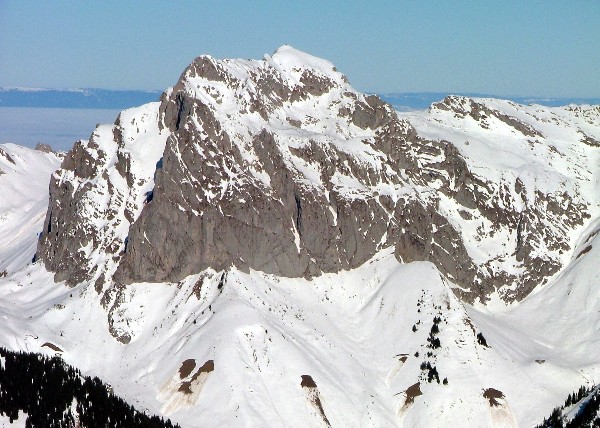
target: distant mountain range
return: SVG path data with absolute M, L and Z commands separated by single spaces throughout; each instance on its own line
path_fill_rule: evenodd
M 0 107 L 68 108 L 73 109 L 125 109 L 158 100 L 163 91 L 121 90 L 116 90 L 89 88 L 79 89 L 12 88 L 0 88 Z M 509 99 L 520 104 L 538 104 L 546 106 L 560 106 L 572 104 L 600 104 L 600 98 L 565 98 L 521 97 L 501 97 L 490 94 L 468 93 L 426 92 L 408 92 L 406 93 L 395 93 L 377 94 L 384 100 L 389 103 L 397 110 L 406 111 L 426 109 L 433 103 L 441 100 L 448 95 L 459 95 L 472 97 Z
M 66 89 L 18 88 L 0 88 L 0 107 L 24 107 L 47 108 L 92 109 L 123 109 L 158 100 L 162 91 L 120 90 L 94 89 Z

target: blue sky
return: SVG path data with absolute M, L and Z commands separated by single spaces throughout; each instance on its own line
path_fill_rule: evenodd
M 476 92 L 509 96 L 600 97 L 600 0 L 543 1 L 426 0 L 412 1 L 165 1 L 44 1 L 0 0 L 0 86 L 51 87 L 60 88 L 93 87 L 113 89 L 163 89 L 174 84 L 186 65 L 196 56 L 206 53 L 218 57 L 260 58 L 285 43 L 331 61 L 348 77 L 355 88 L 369 92 Z

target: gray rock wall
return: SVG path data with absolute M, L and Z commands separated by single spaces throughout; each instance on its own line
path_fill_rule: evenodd
M 559 255 L 571 249 L 566 235 L 555 231 L 580 226 L 588 216 L 585 206 L 558 194 L 535 193 L 535 204 L 525 204 L 525 190 L 517 178 L 514 182 L 493 182 L 472 173 L 462 154 L 451 142 L 426 140 L 377 96 L 365 96 L 351 90 L 343 76 L 334 71 L 304 69 L 297 81 L 264 63 L 256 65 L 243 80 L 229 68 L 232 64 L 202 57 L 191 63 L 173 89 L 162 95 L 157 127 L 171 133 L 154 174 L 154 188 L 141 209 L 123 209 L 128 192 L 115 190 L 106 206 L 90 210 L 92 178 L 105 175 L 111 158 L 91 142 L 76 144 L 62 164 L 63 171 L 71 171 L 81 184 L 76 188 L 60 174 L 51 180 L 50 205 L 37 253 L 57 279 L 74 283 L 94 279 L 100 291 L 104 282 L 125 285 L 137 282 L 175 282 L 209 267 L 220 270 L 235 266 L 244 270 L 253 269 L 285 277 L 310 277 L 360 266 L 384 248 L 391 248 L 400 262 L 429 261 L 461 288 L 455 290 L 466 302 L 484 298 L 499 287 L 516 284 L 506 299 L 522 298 L 561 267 Z M 471 241 L 491 238 L 503 232 L 515 250 L 506 256 L 522 267 L 521 274 L 496 269 L 495 258 L 479 264 L 473 260 Z M 436 107 L 481 121 L 493 116 L 527 136 L 542 137 L 532 126 L 474 102 L 446 99 Z M 115 167 L 130 189 L 140 180 L 131 173 L 131 153 L 115 148 Z M 89 254 L 80 249 L 92 244 L 117 264 L 113 271 L 91 263 Z M 85 217 L 90 214 L 114 217 L 112 226 L 99 230 Z M 475 236 L 466 236 L 458 225 L 482 220 Z M 114 128 L 114 147 L 122 147 L 124 123 Z M 120 220 L 128 227 L 127 237 L 110 233 Z M 554 251 L 546 255 L 535 251 L 542 242 Z M 298 105 L 314 108 L 306 116 L 298 115 Z M 306 168 L 317 171 L 318 179 L 308 177 Z M 286 143 L 291 131 L 299 143 Z M 335 121 L 336 135 L 326 126 Z M 104 181 L 109 190 L 114 179 Z M 358 144 L 363 152 L 353 151 Z

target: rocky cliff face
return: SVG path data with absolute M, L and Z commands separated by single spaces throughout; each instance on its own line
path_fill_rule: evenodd
M 164 93 L 160 102 L 123 112 L 113 126 L 99 126 L 89 140 L 78 142 L 69 153 L 50 185 L 50 204 L 37 253 L 58 281 L 93 282 L 99 292 L 138 282 L 175 282 L 209 267 L 219 271 L 234 265 L 243 270 L 257 270 L 283 277 L 311 277 L 358 267 L 378 252 L 391 246 L 400 262 L 431 260 L 455 287 L 455 292 L 468 302 L 485 298 L 496 291 L 507 300 L 520 299 L 559 270 L 572 256 L 578 235 L 597 210 L 597 200 L 589 194 L 594 177 L 581 158 L 596 162 L 600 112 L 595 108 L 542 110 L 506 102 L 449 97 L 424 112 L 400 116 L 377 97 L 358 93 L 331 64 L 285 46 L 260 61 L 222 60 L 199 56 L 184 72 L 175 86 Z

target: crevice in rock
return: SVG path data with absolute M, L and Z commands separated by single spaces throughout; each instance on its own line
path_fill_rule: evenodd
M 182 94 L 180 93 L 181 94 L 177 94 L 176 98 L 177 106 L 178 106 L 177 117 L 175 126 L 175 130 L 179 130 L 184 111 L 184 99 Z
M 301 200 L 298 194 L 296 193 L 295 192 L 294 197 L 296 205 L 296 216 L 295 223 L 298 234 L 301 235 L 302 217 L 302 205 Z

